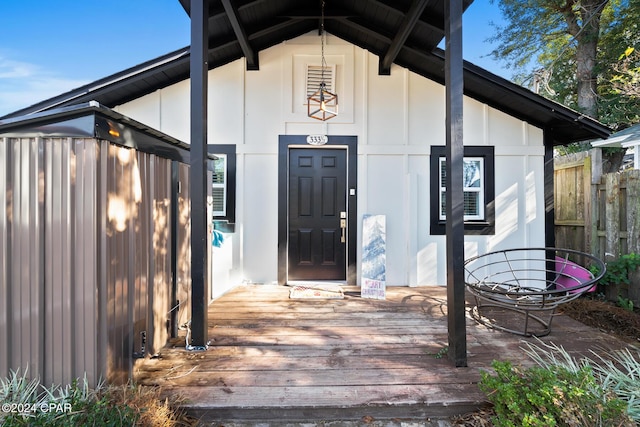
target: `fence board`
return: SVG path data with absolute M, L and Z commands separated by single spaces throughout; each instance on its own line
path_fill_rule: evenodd
M 619 176 L 616 174 L 608 174 L 604 176 L 605 186 L 605 217 L 606 243 L 606 252 L 615 258 L 620 257 L 620 201 Z
M 627 249 L 629 252 L 640 253 L 640 170 L 635 169 L 629 171 L 626 173 L 627 183 L 626 198 L 627 224 L 627 231 L 628 235 L 627 244 Z
M 556 247 L 579 248 L 587 253 L 591 245 L 590 226 L 587 220 L 590 216 L 591 195 L 586 190 L 590 185 L 591 174 L 589 158 L 582 153 L 578 153 L 555 162 L 554 192 L 555 196 Z
M 583 251 L 594 255 L 606 261 L 610 261 L 628 253 L 640 253 L 640 170 L 628 170 L 601 176 L 594 162 L 599 162 L 599 153 L 596 149 L 590 152 L 555 159 L 554 188 L 556 246 Z M 618 296 L 632 299 L 636 305 L 640 305 L 640 273 L 633 274 L 631 286 L 616 287 L 607 293 L 609 298 L 616 300 Z

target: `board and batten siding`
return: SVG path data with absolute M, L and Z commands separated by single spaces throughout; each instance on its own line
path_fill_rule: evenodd
M 237 155 L 236 232 L 226 235 L 226 254 L 213 260 L 214 269 L 226 271 L 226 283 L 213 283 L 213 296 L 242 282 L 273 283 L 277 282 L 277 247 L 278 135 L 356 135 L 358 139 L 358 183 L 357 187 L 358 237 L 364 214 L 385 214 L 387 219 L 387 286 L 445 285 L 446 281 L 445 237 L 430 235 L 430 180 L 429 158 L 431 145 L 445 145 L 445 86 L 396 65 L 392 65 L 391 76 L 378 76 L 378 57 L 329 34 L 325 51 L 327 63 L 336 66 L 336 91 L 339 97 L 339 115 L 325 123 L 308 118 L 305 103 L 305 66 L 320 63 L 320 39 L 312 32 L 260 52 L 260 71 L 246 71 L 243 59 L 209 71 L 208 144 L 236 144 Z M 465 96 L 464 101 L 464 139 L 466 145 L 495 146 L 495 189 L 496 219 L 494 235 L 466 236 L 466 255 L 471 256 L 489 251 L 515 247 L 544 247 L 544 151 L 542 130 Z M 187 80 L 119 106 L 115 110 L 179 139 L 189 142 L 189 84 Z M 362 253 L 358 247 L 358 265 Z
M 165 344 L 169 335 L 168 324 L 171 308 L 172 261 L 171 256 L 171 160 L 91 138 L 26 137 L 22 138 L 0 137 L 0 319 L 0 375 L 5 376 L 11 371 L 28 369 L 29 377 L 41 379 L 44 384 L 66 384 L 85 375 L 92 386 L 102 379 L 115 382 L 127 382 L 136 353 L 154 354 Z M 178 247 L 188 246 L 188 224 L 183 219 Z M 179 283 L 188 283 L 191 277 L 187 267 L 178 271 Z M 187 318 L 186 307 L 180 306 L 179 317 Z

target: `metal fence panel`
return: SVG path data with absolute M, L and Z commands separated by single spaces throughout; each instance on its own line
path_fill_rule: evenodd
M 170 332 L 171 284 L 175 276 L 181 291 L 180 319 L 186 323 L 189 307 L 189 209 L 187 167 L 180 166 L 183 192 L 178 198 L 179 218 L 172 218 L 172 160 L 91 138 L 0 138 L 0 376 L 6 376 L 10 370 L 29 369 L 30 377 L 40 377 L 45 384 L 63 384 L 85 375 L 93 386 L 102 378 L 112 382 L 126 382 L 130 377 L 134 358 L 157 352 L 166 342 Z M 176 263 L 172 262 L 172 238 L 178 236 L 177 246 Z M 179 231 L 172 234 L 174 220 L 179 222 Z
M 41 140 L 34 138 L 21 138 L 13 140 L 9 147 L 9 160 L 7 166 L 8 204 L 7 208 L 8 258 L 9 270 L 8 311 L 11 340 L 9 344 L 9 369 L 28 368 L 32 375 L 42 375 L 42 326 L 43 288 L 44 278 L 42 270 L 42 255 L 40 249 L 43 245 L 42 229 L 42 190 L 39 185 L 42 165 L 42 153 L 40 149 Z
M 7 208 L 11 195 L 8 190 L 8 138 L 0 138 L 0 372 L 4 373 L 9 371 L 9 345 L 10 341 L 9 314 L 9 285 L 8 280 L 10 276 L 9 270 L 10 266 L 8 259 L 8 249 Z

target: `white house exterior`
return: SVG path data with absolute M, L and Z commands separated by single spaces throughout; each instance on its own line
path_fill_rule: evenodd
M 190 257 L 205 245 L 210 248 L 208 295 L 212 300 L 243 282 L 267 284 L 325 280 L 359 286 L 362 282 L 364 217 L 383 214 L 386 228 L 385 281 L 388 286 L 443 286 L 447 284 L 444 151 L 447 131 L 445 105 L 454 98 L 445 94 L 445 56 L 437 47 L 444 34 L 443 2 L 414 2 L 406 11 L 400 2 L 349 0 L 329 11 L 325 60 L 332 73 L 331 88 L 339 97 L 339 115 L 323 123 L 307 116 L 307 106 L 307 67 L 322 65 L 320 38 L 315 30 L 319 11 L 309 13 L 298 1 L 271 0 L 213 7 L 209 14 L 208 85 L 208 158 L 210 186 L 208 199 L 209 237 L 195 242 L 190 232 L 202 229 L 189 206 L 204 204 L 190 187 L 197 144 L 189 147 L 192 126 L 190 66 L 200 56 L 187 47 L 0 118 L 0 374 L 25 366 L 51 383 L 65 383 L 87 372 L 94 383 L 99 377 L 125 382 L 130 376 L 134 358 L 151 355 L 192 318 L 200 330 L 205 324 L 202 276 Z M 464 81 L 464 257 L 502 249 L 553 246 L 553 145 L 608 136 L 610 130 L 601 124 L 466 62 L 454 75 Z M 459 317 L 464 310 L 447 309 Z
M 399 66 L 393 66 L 390 76 L 378 76 L 377 56 L 335 37 L 328 37 L 325 53 L 328 64 L 336 68 L 336 92 L 339 97 L 339 115 L 325 123 L 307 117 L 305 84 L 307 64 L 320 64 L 320 38 L 310 33 L 261 51 L 259 71 L 247 71 L 243 59 L 209 71 L 209 144 L 233 144 L 236 148 L 236 225 L 234 233 L 225 233 L 224 243 L 213 251 L 215 277 L 212 290 L 213 297 L 242 282 L 273 283 L 278 282 L 278 217 L 278 189 L 288 184 L 278 177 L 279 137 L 285 135 L 329 135 L 329 143 L 323 146 L 303 145 L 305 150 L 313 151 L 331 146 L 332 136 L 351 136 L 357 139 L 357 179 L 355 187 L 343 188 L 344 197 L 356 206 L 350 213 L 356 216 L 355 230 L 347 230 L 351 238 L 346 244 L 355 245 L 358 270 L 361 262 L 361 223 L 364 214 L 385 214 L 387 223 L 387 284 L 394 286 L 445 285 L 445 235 L 434 235 L 430 229 L 432 199 L 430 189 L 434 185 L 430 162 L 431 148 L 445 145 L 445 87 Z M 495 226 L 490 234 L 466 235 L 465 252 L 468 256 L 509 247 L 540 247 L 545 245 L 544 160 L 543 130 L 470 98 L 464 98 L 464 141 L 467 146 L 494 147 L 495 199 Z M 189 81 L 185 80 L 119 106 L 115 110 L 183 141 L 189 141 Z
M 640 169 L 640 125 L 637 124 L 621 131 L 612 134 L 609 138 L 592 142 L 591 144 L 595 147 L 609 147 L 624 148 L 628 151 L 632 152 L 633 158 L 633 169 Z

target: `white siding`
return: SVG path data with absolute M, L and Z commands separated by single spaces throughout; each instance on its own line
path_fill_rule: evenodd
M 214 257 L 214 263 L 225 272 L 228 283 L 218 284 L 217 294 L 243 281 L 271 283 L 277 281 L 277 159 L 279 134 L 302 134 L 357 135 L 358 142 L 358 224 L 365 213 L 387 215 L 387 285 L 445 285 L 445 236 L 429 236 L 430 194 L 429 161 L 430 145 L 445 145 L 445 92 L 443 86 L 394 65 L 389 76 L 378 76 L 378 57 L 329 35 L 326 50 L 327 63 L 336 65 L 339 116 L 324 123 L 307 118 L 304 102 L 305 68 L 308 63 L 320 63 L 320 41 L 314 32 L 260 52 L 260 71 L 246 71 L 243 59 L 209 72 L 209 143 L 236 144 L 238 159 L 237 186 L 237 227 L 221 250 L 228 250 L 225 256 Z M 464 136 L 466 145 L 494 145 L 496 149 L 496 235 L 466 237 L 467 256 L 495 249 L 544 245 L 543 142 L 541 130 L 469 98 L 464 99 Z M 117 110 L 182 140 L 189 141 L 189 82 L 185 81 L 121 106 Z

